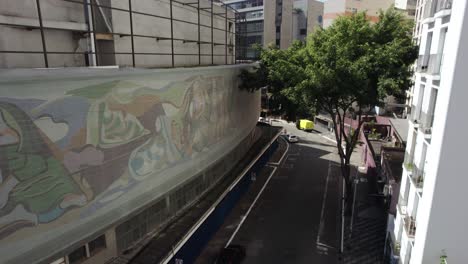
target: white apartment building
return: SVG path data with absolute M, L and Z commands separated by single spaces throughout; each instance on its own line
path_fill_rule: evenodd
M 468 214 L 465 195 L 468 184 L 468 174 L 464 170 L 465 154 L 468 144 L 464 137 L 465 132 L 468 127 L 465 104 L 468 98 L 468 90 L 466 86 L 468 79 L 468 1 L 428 0 L 421 4 L 418 0 L 418 12 L 422 12 L 420 51 L 415 74 L 414 97 L 409 124 L 408 141 L 399 197 L 397 214 L 395 219 L 388 218 L 394 228 L 391 234 L 393 240 L 392 251 L 392 263 L 417 264 L 424 263 L 466 263 L 468 258 L 468 249 L 466 239 L 468 232 L 466 225 Z
M 415 19 L 416 8 L 417 0 L 395 0 L 395 2 L 394 4 L 396 9 L 401 10 L 405 12 L 409 19 Z

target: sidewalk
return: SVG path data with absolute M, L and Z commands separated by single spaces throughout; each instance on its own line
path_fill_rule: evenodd
M 354 219 L 351 233 L 351 216 L 346 217 L 345 221 L 344 250 L 342 257 L 342 263 L 351 264 L 376 264 L 383 263 L 383 252 L 385 243 L 386 227 L 386 221 L 387 217 L 385 211 L 381 205 L 380 198 L 375 196 L 376 192 L 376 187 L 371 185 L 371 181 L 367 181 L 367 175 L 359 172 L 358 177 L 366 180 L 360 182 L 357 186 L 356 201 L 354 211 Z M 354 154 L 360 158 L 361 150 Z M 355 161 L 353 164 L 354 166 L 361 165 Z

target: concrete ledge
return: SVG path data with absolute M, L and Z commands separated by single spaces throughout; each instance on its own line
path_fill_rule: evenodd
M 64 21 L 43 20 L 43 24 L 44 28 L 49 29 L 65 30 L 80 31 L 87 31 L 87 24 L 83 23 Z M 38 19 L 29 18 L 12 16 L 0 15 L 0 23 L 10 25 L 12 26 L 29 27 L 39 28 L 40 27 Z

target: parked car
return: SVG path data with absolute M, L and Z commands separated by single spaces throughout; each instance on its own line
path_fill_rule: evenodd
M 290 143 L 294 143 L 299 141 L 298 137 L 294 135 L 287 135 L 287 139 Z
M 229 245 L 229 246 L 222 249 L 215 261 L 214 264 L 240 264 L 245 257 L 245 249 L 243 246 L 239 245 Z

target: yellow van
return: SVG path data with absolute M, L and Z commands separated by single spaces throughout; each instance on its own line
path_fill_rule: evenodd
M 300 120 L 299 129 L 307 131 L 311 131 L 314 127 L 314 125 L 313 121 L 311 121 L 306 119 L 302 119 Z

